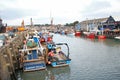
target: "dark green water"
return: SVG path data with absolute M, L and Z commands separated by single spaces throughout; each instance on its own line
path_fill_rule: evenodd
M 53 68 L 50 66 L 47 67 L 47 70 L 45 70 L 33 72 L 22 73 L 21 75 L 23 79 L 24 80 L 120 80 L 120 41 L 116 40 L 109 39 L 103 40 L 96 40 L 98 39 L 93 40 L 82 38 L 71 37 L 59 35 L 54 35 L 54 41 L 60 43 L 58 42 L 63 42 L 68 43 L 68 44 L 70 48 L 70 57 L 72 60 L 69 66 L 65 67 L 55 68 Z

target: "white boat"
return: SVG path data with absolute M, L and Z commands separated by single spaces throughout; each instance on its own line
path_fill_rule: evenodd
M 75 33 L 68 33 L 67 36 L 71 36 L 71 37 L 75 35 Z
M 113 37 L 116 39 L 120 40 L 120 36 L 116 36 L 118 37 Z

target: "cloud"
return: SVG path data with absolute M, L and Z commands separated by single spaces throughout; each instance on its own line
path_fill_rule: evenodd
M 1 14 L 2 18 L 9 20 L 21 18 L 25 18 L 24 17 L 37 15 L 37 13 L 34 13 L 38 11 L 34 10 L 30 10 L 28 9 L 29 10 L 25 9 L 11 8 L 7 8 L 2 10 L 1 9 Z
M 102 11 L 105 11 L 106 14 L 106 12 L 105 9 L 106 10 L 112 6 L 110 2 L 106 1 L 100 1 L 94 0 L 90 3 L 92 4 L 90 4 L 81 12 L 83 16 L 90 17 L 92 16 L 95 17 L 99 15 L 95 15 L 95 14 L 99 14 L 100 17 L 101 12 L 102 13 L 105 13 Z
M 120 4 L 119 6 L 120 2 L 119 0 L 85 0 L 1 0 L 0 3 L 1 7 L 0 8 L 0 15 L 4 20 L 10 24 L 17 24 L 19 20 L 20 22 L 22 18 L 23 20 L 24 18 L 25 22 L 29 23 L 29 19 L 32 17 L 34 21 L 34 23 L 50 23 L 50 12 L 51 12 L 53 19 L 54 17 L 54 22 L 55 24 L 60 23 L 62 24 L 74 22 L 74 21 L 79 20 L 79 21 L 84 20 L 87 18 L 95 18 L 108 17 L 109 15 L 113 15 L 113 16 L 117 15 L 118 16 L 120 12 L 119 10 Z
M 120 11 L 119 10 L 120 4 L 119 6 L 120 2 L 117 0 L 108 0 L 110 1 L 106 0 L 107 1 L 103 0 L 92 0 L 90 4 L 89 5 L 85 7 L 83 11 L 81 11 L 82 18 L 85 18 L 82 20 L 88 19 L 103 18 L 111 16 L 110 15 L 114 17 L 119 16 L 120 16 Z
M 24 14 L 22 10 L 14 9 L 6 9 L 1 11 L 1 16 L 6 19 L 10 20 L 11 19 L 22 17 L 24 17 Z
M 94 0 L 87 8 L 86 10 L 93 12 L 96 11 L 103 9 L 110 8 L 111 7 L 111 3 L 108 1 L 100 1 Z

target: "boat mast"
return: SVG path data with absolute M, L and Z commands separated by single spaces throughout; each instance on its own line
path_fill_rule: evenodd
M 103 34 L 103 23 L 101 21 L 102 31 L 102 36 Z

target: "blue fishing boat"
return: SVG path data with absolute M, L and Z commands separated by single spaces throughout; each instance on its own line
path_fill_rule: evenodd
M 22 52 L 20 53 L 21 57 L 20 60 L 21 58 L 21 62 L 23 70 L 23 71 L 27 72 L 25 71 L 33 71 L 37 70 L 46 69 L 46 65 L 44 57 L 45 52 L 44 54 L 44 49 L 41 45 L 39 41 L 39 38 L 37 36 L 33 36 L 32 38 L 27 39 L 23 47 L 24 48 L 18 51 Z
M 69 47 L 67 43 L 59 43 L 55 44 L 50 44 L 46 45 L 48 46 L 48 64 L 52 65 L 52 67 L 55 67 L 66 66 L 70 64 L 71 60 L 69 57 L 70 53 L 69 52 Z M 64 44 L 67 48 L 65 49 L 68 51 L 63 52 L 62 47 Z M 65 52 L 66 52 L 66 53 L 65 54 Z

